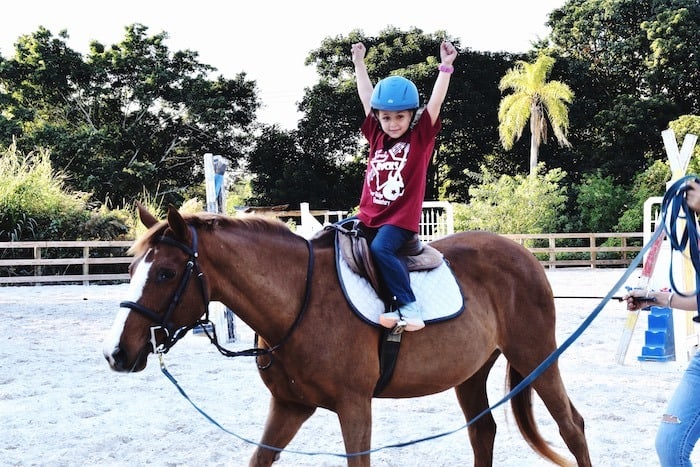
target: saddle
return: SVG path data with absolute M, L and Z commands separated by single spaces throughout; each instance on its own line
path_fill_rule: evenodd
M 324 227 L 327 229 L 334 229 L 343 235 L 337 235 L 337 243 L 339 251 L 352 271 L 368 280 L 376 292 L 380 292 L 379 281 L 375 265 L 370 252 L 367 234 L 363 231 L 361 222 L 357 219 L 351 219 Z M 422 244 L 417 233 L 398 250 L 398 255 L 404 257 L 409 271 L 425 271 L 435 269 L 443 263 L 443 256 L 441 252 L 429 245 Z
M 361 318 L 378 326 L 378 316 L 385 311 L 386 302 L 382 303 L 378 277 L 369 247 L 369 234 L 358 219 L 348 219 L 326 227 L 315 236 L 319 237 L 335 230 L 336 261 L 338 259 L 338 275 L 341 285 L 350 305 Z M 424 277 L 417 281 L 418 287 L 416 293 L 426 299 L 426 287 L 430 288 L 434 283 L 427 277 L 439 277 L 441 288 L 440 298 L 448 301 L 439 303 L 439 308 L 434 301 L 435 295 L 431 296 L 425 303 L 430 305 L 422 311 L 431 310 L 431 316 L 425 322 L 449 319 L 462 313 L 464 309 L 464 300 L 459 286 L 441 252 L 429 245 L 423 245 L 416 234 L 403 245 L 398 253 L 404 257 L 409 270 Z M 392 329 L 382 328 L 383 332 L 380 340 L 379 355 L 380 376 L 375 386 L 374 396 L 378 396 L 390 382 L 396 363 L 401 342 L 402 332 L 396 332 Z M 375 300 L 364 302 L 367 307 L 356 308 L 357 288 L 351 294 L 345 287 L 343 270 L 352 278 L 363 277 L 376 293 Z M 360 295 L 365 299 L 372 295 L 364 290 Z M 434 313 L 436 309 L 440 310 L 439 314 Z

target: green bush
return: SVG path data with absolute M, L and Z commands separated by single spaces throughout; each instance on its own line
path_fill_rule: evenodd
M 614 230 L 620 232 L 640 232 L 643 228 L 643 208 L 644 204 L 648 198 L 656 196 L 662 197 L 666 190 L 666 183 L 671 179 L 671 171 L 667 162 L 656 160 L 643 172 L 636 175 L 632 184 L 631 192 L 629 196 L 629 202 L 618 223 Z
M 126 216 L 122 213 L 91 209 L 88 205 L 89 194 L 70 190 L 64 175 L 52 169 L 49 151 L 41 149 L 24 156 L 13 145 L 0 153 L 0 241 L 111 239 L 120 238 L 129 233 L 129 227 L 126 223 Z
M 469 189 L 470 201 L 467 205 L 459 205 L 455 207 L 455 230 L 485 230 L 503 234 L 514 233 L 555 233 L 563 222 L 559 213 L 563 212 L 566 199 L 566 187 L 559 184 L 566 174 L 562 169 L 554 169 L 543 174 L 544 165 L 540 163 L 536 173 L 532 175 L 517 175 L 513 176 L 503 175 L 497 177 L 482 166 L 482 183 Z
M 629 190 L 615 181 L 612 176 L 604 176 L 599 172 L 584 175 L 578 189 L 578 194 L 576 199 L 579 215 L 577 230 L 589 232 L 613 232 L 630 198 Z

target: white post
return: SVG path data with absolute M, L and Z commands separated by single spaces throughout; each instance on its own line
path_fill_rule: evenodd
M 439 238 L 454 233 L 454 218 L 453 207 L 451 203 L 444 201 L 424 201 L 422 204 L 422 212 L 419 230 L 419 234 L 421 241 L 428 242 Z
M 213 161 L 213 153 L 204 153 L 204 170 L 206 194 L 206 211 L 212 213 L 218 212 L 216 195 L 215 190 L 214 170 Z
M 324 226 L 313 216 L 310 213 L 309 203 L 305 202 L 300 203 L 301 219 L 301 225 L 297 226 L 297 233 L 303 237 L 308 239 L 312 237 L 315 233 L 323 229 Z
M 673 309 L 674 335 L 676 361 L 680 363 L 687 363 L 696 351 L 698 344 L 698 338 L 692 317 L 696 312 Z M 673 130 L 669 129 L 662 132 L 665 149 L 672 169 L 672 181 L 677 180 L 685 176 L 692 153 L 697 140 L 697 135 L 686 134 L 683 144 L 680 150 Z M 674 278 L 682 277 L 681 281 L 675 281 L 684 287 L 686 292 L 695 290 L 695 275 L 692 264 L 686 252 L 674 252 L 674 267 Z
M 233 312 L 219 302 L 210 302 L 209 307 L 210 316 L 217 330 L 217 337 L 225 342 L 235 342 L 235 322 Z M 205 153 L 203 157 L 204 161 L 204 168 L 206 195 L 206 211 L 212 213 L 219 213 L 218 202 L 215 189 L 215 174 L 212 153 Z

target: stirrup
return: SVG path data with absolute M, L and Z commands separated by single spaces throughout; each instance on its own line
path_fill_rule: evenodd
M 403 333 L 408 323 L 400 316 L 399 320 L 396 324 L 391 330 L 392 335 L 393 334 L 399 334 Z

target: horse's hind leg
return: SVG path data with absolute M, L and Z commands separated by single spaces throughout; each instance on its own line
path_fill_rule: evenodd
M 272 396 L 270 404 L 268 415 L 263 434 L 260 444 L 276 447 L 281 449 L 287 446 L 304 422 L 315 412 L 316 408 L 282 401 Z M 249 467 L 267 467 L 271 466 L 273 462 L 279 458 L 280 451 L 268 449 L 258 446 L 254 452 L 249 463 Z
M 456 395 L 465 417 L 468 422 L 488 408 L 489 404 L 487 393 L 487 377 L 500 352 L 493 353 L 489 359 L 473 376 L 455 388 Z M 496 424 L 490 411 L 468 427 L 469 436 L 474 455 L 474 467 L 491 467 L 493 460 L 493 451 L 496 432 Z
M 583 467 L 591 466 L 590 456 L 584 431 L 584 419 L 576 409 L 568 397 L 556 361 L 549 368 L 533 381 L 532 386 L 540 397 L 559 427 L 559 433 L 569 449 L 576 459 L 578 466 Z M 512 386 L 520 381 L 511 381 Z

